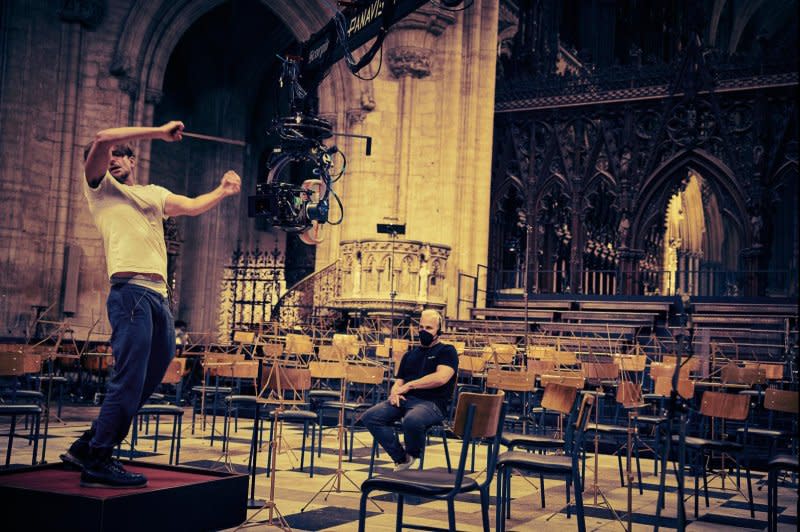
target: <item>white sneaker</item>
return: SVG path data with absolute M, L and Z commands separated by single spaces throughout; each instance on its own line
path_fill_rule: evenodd
M 418 461 L 419 460 L 409 455 L 406 455 L 406 460 L 396 465 L 393 471 L 396 472 L 408 470 L 413 468 L 417 466 Z

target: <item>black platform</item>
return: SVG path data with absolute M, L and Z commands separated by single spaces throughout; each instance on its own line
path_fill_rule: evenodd
M 0 513 L 3 530 L 143 531 L 213 530 L 233 527 L 246 520 L 248 475 L 213 471 L 189 467 L 157 465 L 140 462 L 123 462 L 128 470 L 142 473 L 148 477 L 148 487 L 137 489 L 82 488 L 79 483 L 80 473 L 68 470 L 60 463 L 0 471 Z

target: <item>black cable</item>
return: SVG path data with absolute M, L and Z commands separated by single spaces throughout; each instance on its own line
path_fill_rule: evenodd
M 446 11 L 453 12 L 457 12 L 464 11 L 469 8 L 474 4 L 474 0 L 472 0 L 467 4 L 460 8 L 450 8 L 440 3 L 435 0 L 430 0 L 433 5 L 442 9 Z

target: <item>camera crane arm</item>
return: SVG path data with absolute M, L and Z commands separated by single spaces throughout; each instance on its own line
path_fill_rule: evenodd
M 302 45 L 302 58 L 300 71 L 303 78 L 305 88 L 310 91 L 320 83 L 331 67 L 344 57 L 373 38 L 378 38 L 371 48 L 358 63 L 351 63 L 348 57 L 348 66 L 355 73 L 368 64 L 380 47 L 391 26 L 403 19 L 431 0 L 368 0 L 351 3 L 344 11 L 339 13 Z M 448 7 L 454 7 L 462 2 L 450 0 L 441 2 Z

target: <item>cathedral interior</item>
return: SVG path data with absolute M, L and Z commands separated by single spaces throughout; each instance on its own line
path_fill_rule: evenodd
M 0 437 L 7 452 L 0 469 L 0 499 L 22 502 L 0 517 L 13 530 L 94 529 L 92 507 L 57 503 L 61 526 L 31 507 L 54 504 L 59 496 L 94 499 L 66 480 L 63 494 L 35 475 L 62 475 L 58 457 L 98 414 L 115 374 L 106 246 L 87 203 L 84 148 L 109 128 L 184 123 L 182 141 L 133 141 L 135 182 L 194 199 L 214 189 L 228 169 L 241 176 L 241 191 L 198 216 L 163 217 L 166 284 L 178 351 L 158 389 L 137 414 L 118 452 L 126 467 L 147 469 L 152 489 L 164 489 L 163 503 L 122 497 L 141 518 L 106 516 L 108 528 L 354 530 L 365 520 L 372 531 L 419 525 L 439 530 L 636 528 L 797 530 L 798 296 L 798 5 L 797 0 L 8 0 L 0 3 L 0 197 L 6 213 L 0 222 Z M 452 406 L 441 426 L 429 427 L 422 472 L 440 479 L 466 466 L 463 494 L 428 498 L 412 476 L 393 478 L 392 463 L 360 421 L 364 409 L 389 398 L 404 354 L 419 344 L 423 309 L 440 313 L 438 338 L 459 354 Z M 459 407 L 461 395 L 503 396 L 499 422 L 476 407 L 475 424 L 498 424 L 470 448 L 471 409 Z M 208 487 L 190 493 L 171 485 L 170 473 L 203 476 Z M 390 493 L 401 479 L 405 497 Z

